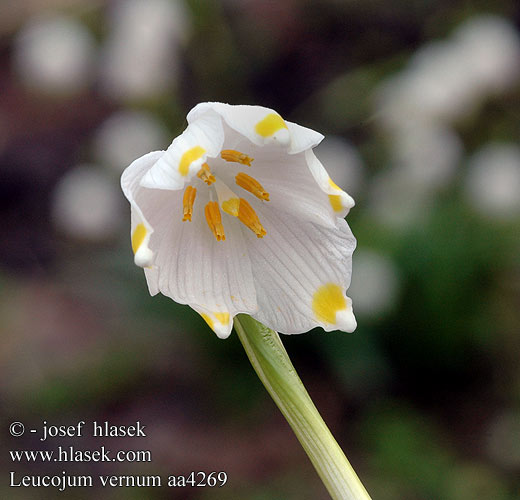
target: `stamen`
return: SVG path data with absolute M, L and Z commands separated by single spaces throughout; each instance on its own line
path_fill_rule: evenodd
M 262 200 L 269 201 L 269 193 L 265 191 L 262 185 L 252 177 L 244 173 L 240 172 L 235 178 L 236 184 L 252 194 L 258 198 Z
M 184 193 L 183 200 L 183 221 L 191 221 L 194 201 L 196 196 L 196 189 L 190 185 L 188 185 Z
M 218 241 L 225 240 L 225 235 L 223 226 L 221 220 L 221 216 L 219 207 L 217 202 L 211 200 L 205 207 L 205 214 L 208 225 L 217 240 Z
M 198 177 L 205 182 L 208 186 L 214 183 L 215 182 L 215 178 L 213 174 L 211 172 L 208 164 L 204 163 L 201 167 L 201 168 L 197 174 Z
M 221 158 L 229 162 L 234 162 L 249 166 L 250 166 L 254 159 L 245 154 L 235 150 L 221 150 Z
M 241 198 L 240 197 L 240 201 L 238 217 L 240 221 L 256 234 L 258 238 L 262 238 L 266 233 L 266 232 L 259 220 L 259 219 L 256 213 L 250 205 L 245 199 Z

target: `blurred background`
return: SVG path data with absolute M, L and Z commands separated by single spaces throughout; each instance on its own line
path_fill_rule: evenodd
M 178 475 L 200 470 L 228 472 L 228 484 L 224 488 L 146 489 L 95 488 L 64 491 L 59 498 L 241 499 L 327 499 L 327 494 L 296 439 L 254 373 L 235 335 L 219 341 L 196 313 L 161 296 L 149 297 L 142 271 L 134 266 L 129 239 L 129 207 L 119 189 L 120 173 L 133 159 L 151 150 L 163 149 L 185 128 L 185 113 L 200 101 L 259 104 L 277 109 L 284 117 L 327 135 L 316 151 L 336 182 L 358 201 L 348 218 L 358 240 L 351 291 L 359 326 L 354 335 L 319 330 L 282 339 L 318 408 L 375 500 L 420 499 L 519 499 L 520 485 L 520 32 L 520 8 L 516 0 L 485 2 L 461 0 L 414 1 L 202 0 L 19 0 L 0 4 L 0 201 L 4 231 L 0 248 L 0 377 L 2 498 L 57 498 L 56 489 L 8 488 L 8 474 L 55 474 Z M 34 436 L 10 437 L 7 426 L 16 420 L 40 429 L 42 420 L 61 425 L 94 420 L 129 425 L 138 420 L 148 427 L 146 439 L 65 439 L 42 443 Z M 92 464 L 12 464 L 8 449 L 54 449 L 58 443 L 84 449 L 149 449 L 152 463 Z

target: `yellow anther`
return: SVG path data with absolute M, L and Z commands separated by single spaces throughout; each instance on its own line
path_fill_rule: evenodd
M 183 221 L 191 221 L 194 201 L 196 196 L 196 189 L 190 185 L 186 189 L 184 193 L 183 200 Z
M 266 232 L 259 220 L 259 219 L 256 213 L 247 201 L 240 197 L 240 201 L 238 217 L 240 221 L 256 234 L 258 238 L 262 238 L 266 233 Z
M 208 164 L 204 163 L 201 167 L 201 168 L 197 174 L 198 177 L 205 182 L 208 186 L 214 183 L 215 182 L 215 178 L 213 174 L 211 172 Z
M 221 150 L 221 158 L 229 162 L 234 162 L 249 166 L 250 166 L 254 159 L 245 154 L 235 150 Z
M 244 173 L 240 172 L 235 178 L 236 184 L 252 194 L 258 198 L 262 200 L 269 201 L 269 193 L 265 191 L 262 185 L 252 177 Z
M 217 240 L 218 241 L 225 240 L 225 235 L 223 226 L 221 220 L 221 215 L 218 203 L 214 201 L 210 201 L 205 207 L 205 214 L 208 225 Z

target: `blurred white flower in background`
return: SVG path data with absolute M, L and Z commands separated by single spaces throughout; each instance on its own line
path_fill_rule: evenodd
M 468 80 L 473 80 L 473 85 L 478 86 L 481 94 L 501 92 L 507 90 L 519 80 L 520 74 L 520 40 L 519 35 L 513 24 L 505 19 L 495 16 L 488 15 L 472 18 L 458 28 L 454 35 L 454 42 L 461 49 L 462 55 L 467 61 L 467 66 L 471 73 L 466 76 Z
M 169 142 L 168 132 L 162 124 L 151 113 L 124 110 L 111 115 L 99 128 L 94 139 L 94 153 L 98 162 L 109 167 L 119 174 L 135 159 L 150 151 L 165 149 Z
M 30 19 L 16 35 L 13 52 L 14 66 L 20 80 L 24 85 L 32 89 L 50 93 L 72 93 L 82 90 L 92 82 L 96 47 L 93 37 L 84 25 L 76 20 L 65 15 L 45 13 Z
M 355 147 L 343 138 L 338 136 L 327 136 L 322 143 L 317 146 L 315 150 L 322 163 L 326 166 L 327 170 L 338 186 L 347 191 L 354 196 L 360 192 L 364 182 L 364 166 L 360 155 Z
M 374 179 L 369 194 L 369 207 L 379 219 L 396 227 L 401 227 L 418 222 L 429 211 L 433 197 L 437 190 L 448 186 L 455 177 L 463 156 L 463 144 L 453 127 L 454 123 L 469 116 L 488 98 L 507 91 L 520 81 L 520 37 L 513 24 L 500 17 L 482 15 L 471 18 L 459 26 L 449 39 L 427 43 L 416 52 L 402 71 L 388 78 L 375 91 L 376 120 L 387 135 L 390 147 L 391 169 Z M 517 182 L 516 152 L 493 149 L 474 159 L 468 181 L 468 196 L 477 209 L 498 215 L 516 210 L 520 199 Z
M 391 227 L 395 230 L 400 231 L 423 222 L 431 212 L 433 196 L 423 189 L 419 189 L 417 184 L 404 169 L 390 167 L 373 177 L 367 195 L 367 210 L 375 220 L 384 225 Z
M 465 191 L 468 201 L 476 211 L 491 217 L 506 218 L 520 215 L 520 149 L 517 145 L 502 143 L 492 143 L 485 146 L 470 159 L 466 182 Z
M 501 466 L 512 470 L 520 468 L 520 412 L 517 410 L 509 409 L 497 415 L 492 422 L 488 431 L 485 435 L 487 438 L 486 446 L 487 454 L 497 463 Z
M 460 57 L 460 52 L 451 44 L 447 42 L 431 42 L 418 50 L 411 59 L 408 65 L 403 71 L 383 82 L 376 91 L 376 104 L 380 109 L 378 116 L 382 124 L 390 129 L 398 127 L 409 126 L 434 121 L 451 121 L 465 114 L 472 109 L 475 98 L 473 86 L 467 79 L 466 61 Z
M 83 240 L 100 241 L 114 236 L 119 231 L 124 212 L 122 202 L 118 187 L 102 170 L 93 165 L 84 164 L 75 167 L 66 173 L 60 180 L 53 194 L 52 215 L 53 221 L 58 229 L 71 237 Z
M 405 133 L 397 134 L 393 143 L 392 159 L 397 169 L 401 169 L 403 174 L 408 177 L 407 181 L 425 193 L 431 193 L 450 184 L 454 177 L 463 152 L 462 142 L 458 136 L 451 128 L 440 124 L 411 127 Z
M 400 291 L 400 285 L 399 270 L 389 257 L 372 250 L 358 248 L 353 257 L 353 271 L 350 289 L 352 298 L 356 305 L 356 314 L 368 317 L 378 317 L 394 308 L 397 302 Z
M 438 121 L 451 122 L 467 116 L 488 96 L 508 89 L 519 80 L 520 38 L 513 25 L 505 19 L 491 16 L 479 16 L 470 19 L 460 26 L 449 40 L 428 43 L 417 51 L 403 71 L 387 80 L 376 91 L 376 105 L 379 109 L 377 115 L 383 126 L 393 128 L 428 121 Z
M 110 23 L 109 33 L 103 51 L 101 74 L 102 88 L 110 97 L 120 99 L 133 99 L 148 98 L 167 91 L 175 81 L 177 71 L 179 46 L 186 41 L 191 30 L 191 22 L 183 2 L 179 0 L 126 0 L 114 3 Z

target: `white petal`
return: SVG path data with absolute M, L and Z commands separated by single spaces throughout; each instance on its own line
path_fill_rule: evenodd
M 323 135 L 313 130 L 288 121 L 286 123 L 291 135 L 291 143 L 288 152 L 290 154 L 296 154 L 306 150 L 311 149 L 318 145 L 324 138 Z
M 213 112 L 198 115 L 196 120 L 192 121 L 181 135 L 175 138 L 163 156 L 159 158 L 142 180 L 140 185 L 150 188 L 175 190 L 180 189 L 198 172 L 207 158 L 214 158 L 220 153 L 224 140 L 224 133 L 220 117 Z
M 325 168 L 314 154 L 312 150 L 306 150 L 305 154 L 307 161 L 308 167 L 316 182 L 323 192 L 327 193 L 330 205 L 337 217 L 344 218 L 355 204 L 354 199 L 335 184 L 328 174 Z
M 278 113 L 270 109 L 261 106 L 239 105 L 233 105 L 211 102 L 213 103 L 201 103 L 191 110 L 187 117 L 188 123 L 196 122 L 201 115 L 211 110 L 219 114 L 230 128 L 247 137 L 250 141 L 259 146 L 266 144 L 282 146 L 288 146 L 291 142 L 290 131 L 287 124 Z
M 140 183 L 142 178 L 150 168 L 164 153 L 163 151 L 156 151 L 143 156 L 134 161 L 130 166 L 126 168 L 121 177 L 121 186 L 124 193 L 131 205 L 131 232 L 132 246 L 134 253 L 134 260 L 136 264 L 141 267 L 148 267 L 152 265 L 153 261 L 153 253 L 149 246 L 150 239 L 153 232 L 153 228 L 142 212 L 136 200 L 139 193 L 142 189 Z
M 303 221 L 310 221 L 324 226 L 335 227 L 337 216 L 330 203 L 329 198 L 317 184 L 315 179 L 307 166 L 304 154 L 290 156 L 281 154 L 276 155 L 275 151 L 267 152 L 263 155 L 258 157 L 251 169 L 242 170 L 257 180 L 269 194 L 271 200 L 263 204 L 275 210 L 286 212 L 293 215 Z M 244 191 L 235 191 L 241 196 Z
M 215 332 L 218 337 L 224 339 L 229 336 L 233 327 L 233 316 L 228 312 L 219 312 L 211 311 L 205 308 L 193 304 L 192 308 L 198 312 L 203 318 L 211 329 Z
M 346 222 L 337 218 L 337 228 L 328 228 L 310 223 L 306 223 L 289 216 L 277 214 L 262 206 L 257 213 L 267 233 L 263 238 L 257 240 L 254 234 L 244 230 L 245 237 L 249 240 L 249 249 L 257 293 L 259 311 L 254 317 L 268 326 L 283 333 L 302 333 L 318 325 L 328 331 L 338 329 L 352 332 L 355 325 L 351 303 L 344 294 L 350 283 L 351 271 L 351 258 L 355 245 L 355 240 Z M 325 287 L 325 299 L 331 296 L 331 301 L 324 300 L 320 291 Z
M 201 189 L 196 198 L 191 222 L 182 222 L 182 191 L 154 191 L 144 189 L 139 203 L 155 231 L 149 243 L 155 254 L 155 266 L 157 271 L 146 272 L 150 290 L 158 290 L 178 303 L 189 305 L 200 313 L 207 316 L 206 320 L 218 335 L 223 337 L 229 335 L 233 316 L 239 312 L 254 313 L 258 308 L 248 252 L 236 219 L 231 217 L 223 217 L 226 236 L 226 241 L 216 241 L 203 215 L 205 205 L 209 198 L 207 192 Z M 163 196 L 158 205 L 157 192 Z M 164 200 L 165 194 L 170 199 Z
M 234 163 L 227 163 L 219 166 L 215 170 L 220 178 L 240 197 L 246 197 L 249 202 L 249 194 L 242 188 L 237 186 L 235 178 L 238 173 L 242 172 L 254 178 L 270 194 L 270 201 L 263 204 L 276 209 L 287 212 L 304 220 L 331 227 L 335 226 L 338 215 L 333 209 L 328 192 L 334 192 L 327 180 L 326 191 L 321 189 L 308 165 L 308 161 L 304 153 L 289 155 L 282 149 L 276 148 L 255 146 L 244 140 L 234 145 L 242 152 L 254 158 L 251 167 Z

